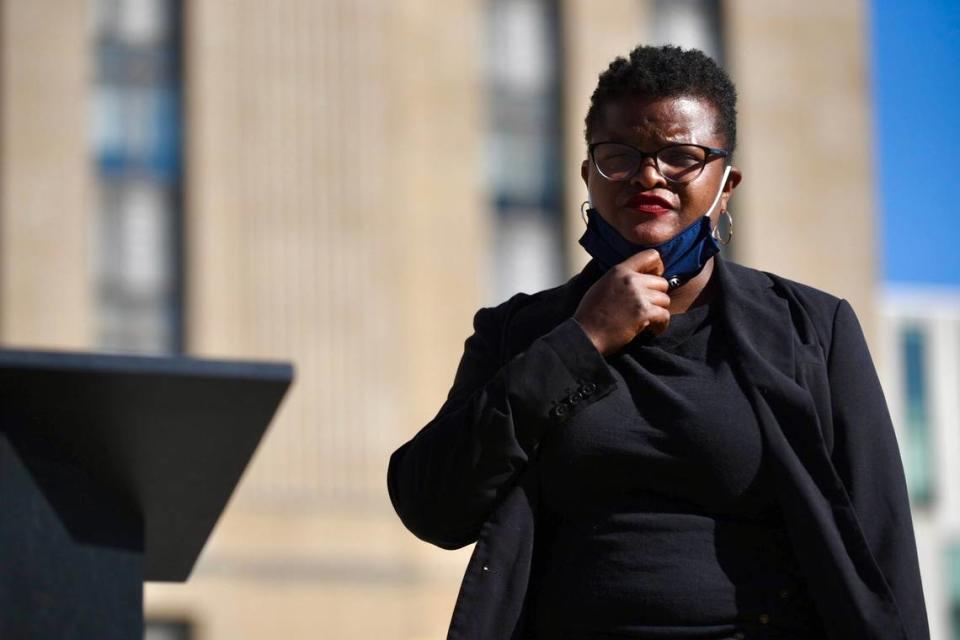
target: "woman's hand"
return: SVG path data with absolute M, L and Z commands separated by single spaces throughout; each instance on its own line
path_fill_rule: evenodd
M 659 253 L 654 249 L 647 249 L 636 254 L 612 268 L 587 291 L 575 312 L 574 316 L 598 351 L 605 356 L 615 353 L 624 347 L 641 332 L 649 328 L 656 334 L 662 333 L 670 322 L 668 283 L 662 276 L 664 269 Z

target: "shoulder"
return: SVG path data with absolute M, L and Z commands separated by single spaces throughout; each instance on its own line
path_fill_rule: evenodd
M 842 299 L 830 293 L 806 284 L 801 283 L 771 272 L 764 271 L 745 266 L 734 262 L 725 261 L 725 265 L 729 270 L 732 277 L 755 287 L 765 288 L 772 288 L 776 291 L 785 293 L 795 298 L 807 307 L 812 308 L 821 307 L 835 309 Z
M 735 283 L 737 288 L 757 301 L 764 301 L 768 304 L 781 304 L 786 301 L 795 326 L 803 325 L 814 330 L 819 340 L 825 348 L 829 347 L 837 318 L 841 315 L 853 315 L 852 309 L 846 301 L 831 293 L 771 272 L 759 270 L 724 260 L 724 266 L 727 271 L 729 281 Z
M 561 285 L 533 293 L 518 293 L 496 306 L 481 308 L 474 317 L 474 332 L 495 338 L 504 350 L 515 353 L 523 350 L 535 339 L 547 333 L 573 314 L 580 299 L 593 280 L 593 271 L 589 266 Z
M 518 292 L 508 299 L 494 306 L 480 308 L 477 312 L 475 318 L 475 325 L 478 320 L 485 324 L 493 323 L 499 325 L 509 322 L 519 315 L 541 312 L 543 307 L 553 305 L 558 299 L 562 298 L 565 290 L 568 286 L 569 282 L 559 286 L 533 293 Z
M 480 309 L 477 315 L 487 318 L 494 318 L 504 321 L 511 321 L 533 316 L 541 318 L 548 317 L 558 314 L 562 315 L 567 312 L 572 313 L 584 293 L 603 273 L 601 268 L 591 261 L 582 270 L 560 285 L 533 293 L 517 293 L 507 300 L 495 306 Z

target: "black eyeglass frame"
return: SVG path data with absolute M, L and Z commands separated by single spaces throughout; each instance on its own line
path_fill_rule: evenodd
M 652 152 L 646 152 L 626 143 L 610 140 L 592 143 L 588 145 L 588 154 L 594 166 L 603 178 L 612 182 L 622 182 L 630 180 L 641 170 L 644 160 L 649 157 L 653 158 L 655 168 L 659 175 L 669 182 L 676 184 L 687 184 L 697 179 L 702 173 L 708 162 L 719 157 L 725 158 L 731 155 L 729 150 L 691 143 L 673 143 L 665 145 Z M 696 175 L 687 180 L 676 180 L 665 175 L 660 168 L 658 155 L 663 151 L 675 147 L 696 147 L 705 151 L 706 155 L 699 165 L 699 169 Z M 629 175 L 621 179 L 612 179 L 601 170 L 595 158 L 594 149 L 605 144 L 616 144 L 631 149 L 639 155 L 640 159 L 635 170 Z

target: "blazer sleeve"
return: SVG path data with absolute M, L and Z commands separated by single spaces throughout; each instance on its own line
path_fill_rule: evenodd
M 391 456 L 388 471 L 388 489 L 392 504 L 406 527 L 420 538 L 444 548 L 458 548 L 476 541 L 480 527 L 506 490 L 513 486 L 547 431 L 558 426 L 587 405 L 609 393 L 616 384 L 604 360 L 572 317 L 530 343 L 522 353 L 502 357 L 510 310 L 509 303 L 498 308 L 479 310 L 474 319 L 474 333 L 465 342 L 464 350 L 449 396 L 436 417 Z
M 848 492 L 872 554 L 890 587 L 911 638 L 929 638 L 929 633 L 910 509 L 902 464 L 893 427 L 880 384 L 859 323 L 849 303 L 841 299 L 835 314 L 828 363 L 835 433 L 833 462 Z

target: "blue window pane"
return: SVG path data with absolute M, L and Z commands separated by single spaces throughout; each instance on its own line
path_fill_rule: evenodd
M 181 122 L 180 76 L 176 53 L 177 42 L 163 40 L 133 45 L 102 34 L 98 41 L 97 72 L 94 107 L 94 141 L 100 173 L 112 177 L 146 174 L 163 181 L 176 180 L 180 172 Z
M 905 433 L 905 466 L 907 481 L 911 496 L 917 504 L 927 504 L 933 500 L 933 477 L 928 406 L 929 391 L 926 370 L 927 347 L 925 334 L 921 327 L 907 326 L 902 330 L 901 337 L 902 360 L 904 365 Z

